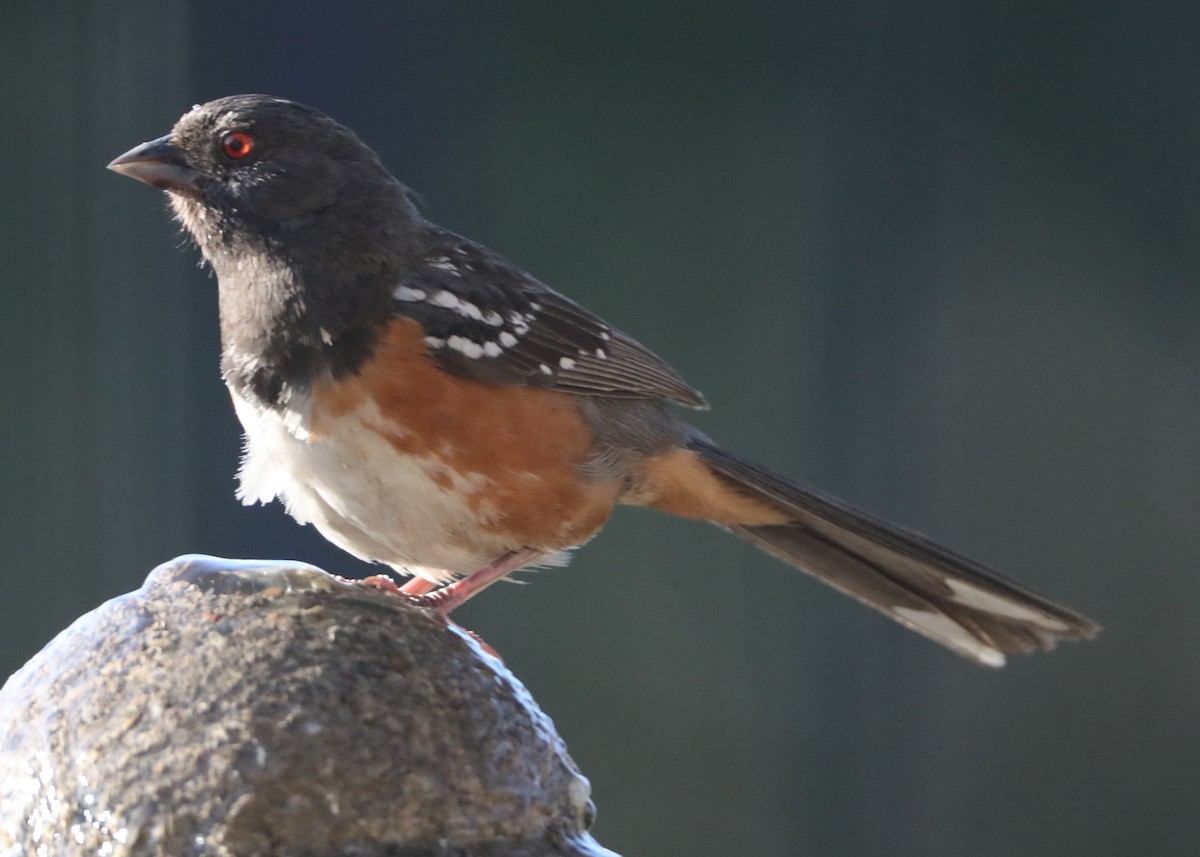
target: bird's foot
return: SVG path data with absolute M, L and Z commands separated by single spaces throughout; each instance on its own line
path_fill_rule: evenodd
M 404 590 L 390 577 L 386 575 L 381 574 L 369 576 L 358 581 L 359 585 L 376 590 L 395 593 L 399 593 Z
M 505 554 L 488 565 L 460 579 L 432 591 L 432 583 L 422 591 L 419 586 L 414 586 L 419 578 L 410 581 L 399 589 L 414 603 L 444 615 L 448 614 L 487 587 L 501 579 L 509 573 L 536 560 L 540 552 L 528 548 Z
M 498 652 L 477 633 L 460 625 L 449 618 L 448 614 L 476 594 L 514 570 L 534 560 L 538 555 L 537 551 L 523 550 L 509 553 L 490 564 L 455 582 L 436 588 L 437 584 L 420 577 L 415 577 L 400 586 L 388 575 L 374 575 L 360 580 L 362 586 L 399 595 L 415 605 L 433 610 L 444 617 L 446 621 L 475 641 L 484 651 L 503 662 Z

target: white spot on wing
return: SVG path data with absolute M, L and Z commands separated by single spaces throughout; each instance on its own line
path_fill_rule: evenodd
M 548 365 L 543 363 L 539 365 L 539 368 L 542 373 L 548 375 L 553 375 L 553 369 Z
M 602 348 L 597 348 L 594 353 L 596 357 L 602 359 L 606 359 L 608 355 L 606 351 Z
M 396 288 L 393 293 L 394 297 L 398 300 L 412 302 L 425 300 L 427 296 L 427 292 L 421 289 L 413 288 L 402 285 Z
M 576 365 L 576 361 L 572 358 L 568 357 L 563 357 L 559 359 L 559 364 L 562 369 L 567 370 L 573 369 Z
M 499 341 L 501 345 L 509 349 L 518 343 L 518 338 L 508 331 L 502 331 L 499 336 Z
M 498 343 L 491 341 L 489 341 L 483 344 L 483 352 L 489 357 L 497 357 L 502 353 L 502 349 Z
M 529 328 L 526 317 L 522 313 L 515 311 L 509 312 L 509 320 L 515 332 L 518 336 L 522 336 L 528 332 Z M 533 317 L 529 315 L 528 320 L 532 320 Z
M 427 263 L 430 267 L 447 272 L 455 276 L 462 276 L 455 264 L 451 262 L 449 258 L 445 256 L 431 257 Z
M 456 335 L 449 337 L 446 344 L 451 348 L 461 353 L 470 358 L 475 359 L 482 356 L 484 352 L 484 347 L 473 341 Z
M 447 290 L 441 290 L 428 299 L 430 304 L 452 310 L 462 317 L 480 321 L 484 321 L 484 313 L 479 307 Z M 497 325 L 502 323 L 502 319 L 497 315 Z
M 426 345 L 432 348 L 443 348 L 446 344 L 446 340 L 436 337 L 428 336 L 424 338 Z

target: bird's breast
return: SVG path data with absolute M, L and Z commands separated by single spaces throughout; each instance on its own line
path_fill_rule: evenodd
M 359 557 L 396 565 L 468 573 L 510 550 L 529 547 L 553 554 L 587 541 L 607 520 L 620 488 L 618 481 L 590 478 L 587 464 L 595 455 L 593 440 L 570 397 L 540 389 L 493 386 L 451 376 L 428 359 L 419 325 L 406 319 L 392 324 L 372 360 L 351 378 L 319 378 L 309 393 L 282 409 L 262 407 L 235 394 L 234 401 L 246 433 L 246 451 L 240 474 L 242 502 L 266 502 L 278 496 L 297 520 L 313 523 L 330 540 Z

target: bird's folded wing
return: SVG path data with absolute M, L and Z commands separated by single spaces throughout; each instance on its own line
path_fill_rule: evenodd
M 638 342 L 483 247 L 449 232 L 432 232 L 422 257 L 393 291 L 396 314 L 419 321 L 431 353 L 448 371 L 486 383 L 548 387 L 575 394 L 624 398 L 668 398 L 693 407 L 704 407 L 704 400 L 669 364 Z

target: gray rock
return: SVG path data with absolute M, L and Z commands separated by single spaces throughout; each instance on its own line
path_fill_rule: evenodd
M 311 566 L 283 563 L 247 563 L 191 555 L 158 567 L 138 591 L 107 603 L 72 624 L 0 689 L 0 857 L 68 855 L 238 855 L 470 855 L 615 857 L 586 832 L 592 816 L 588 782 L 576 768 L 551 723 L 504 665 L 458 628 L 396 596 L 335 578 Z

